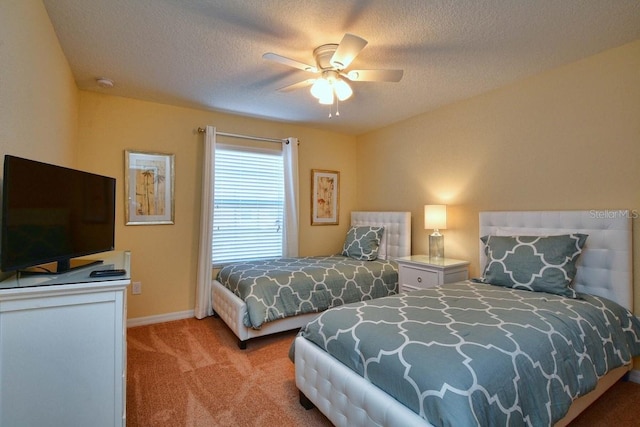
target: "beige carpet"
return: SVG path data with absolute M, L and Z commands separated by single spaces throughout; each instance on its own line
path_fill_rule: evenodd
M 325 426 L 332 425 L 316 409 L 307 411 L 299 405 L 294 379 L 294 366 L 286 355 L 295 333 L 291 332 L 250 342 L 246 351 L 240 350 L 236 344 L 236 338 L 220 319 L 208 318 L 202 320 L 190 319 L 128 329 L 127 370 L 127 423 L 128 427 L 141 426 Z
M 294 380 L 294 366 L 287 357 L 290 344 L 295 336 L 294 332 L 250 341 L 247 350 L 238 349 L 235 337 L 220 319 L 208 318 L 203 320 L 189 319 L 128 329 L 127 392 L 127 423 L 128 427 L 143 426 L 279 426 L 331 426 L 328 420 L 316 409 L 306 411 L 298 404 L 298 394 Z M 620 382 L 570 425 L 574 427 L 583 426 L 613 426 L 620 427 L 640 425 L 640 384 Z

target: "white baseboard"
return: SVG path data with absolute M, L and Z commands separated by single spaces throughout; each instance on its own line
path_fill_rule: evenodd
M 629 381 L 640 384 L 640 370 L 636 369 L 629 371 Z
M 188 310 L 186 311 L 169 313 L 165 314 L 149 316 L 145 317 L 133 318 L 127 320 L 127 327 L 131 327 L 147 325 L 166 322 L 171 321 L 184 319 L 191 318 L 195 317 L 195 310 Z

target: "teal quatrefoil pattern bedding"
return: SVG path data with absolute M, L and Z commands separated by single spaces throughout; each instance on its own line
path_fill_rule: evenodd
M 362 260 L 371 261 L 377 259 L 380 244 L 384 227 L 378 226 L 352 226 L 346 236 L 341 255 L 349 257 L 358 260 Z
M 577 272 L 576 263 L 581 253 L 588 236 L 584 234 L 569 234 L 553 236 L 485 236 L 480 239 L 485 245 L 485 252 L 487 260 L 483 276 L 483 282 L 500 286 L 552 293 L 569 297 L 575 298 L 575 291 L 570 287 Z
M 354 371 L 436 426 L 551 426 L 565 415 L 573 400 L 595 388 L 598 379 L 612 369 L 630 363 L 633 357 L 640 355 L 640 320 L 621 306 L 604 298 L 582 294 L 578 300 L 552 294 L 465 282 L 458 282 L 437 287 L 338 307 L 325 311 L 301 330 L 300 335 L 318 345 Z
M 386 260 L 364 261 L 337 255 L 336 256 L 287 258 L 252 261 L 228 265 L 219 272 L 217 280 L 245 302 L 247 309 L 243 322 L 245 326 L 258 329 L 266 322 L 306 313 L 320 312 L 328 308 L 353 302 L 377 298 L 397 293 L 398 283 L 398 271 L 396 261 Z

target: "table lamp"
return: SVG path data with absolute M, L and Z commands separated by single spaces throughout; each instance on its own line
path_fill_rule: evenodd
M 428 230 L 433 230 L 433 233 L 429 235 L 429 257 L 440 259 L 444 258 L 444 236 L 438 231 L 441 229 L 446 229 L 446 205 L 425 205 L 424 210 L 424 227 Z

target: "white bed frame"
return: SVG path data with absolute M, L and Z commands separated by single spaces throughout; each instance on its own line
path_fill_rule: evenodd
M 583 211 L 480 212 L 480 236 L 491 234 L 514 235 L 547 235 L 579 232 L 589 235 L 578 265 L 575 288 L 579 291 L 607 297 L 632 310 L 633 306 L 632 249 L 631 217 L 630 212 L 625 210 L 597 211 Z M 295 376 L 301 404 L 308 408 L 314 405 L 336 426 L 393 426 L 397 425 L 430 426 L 430 424 L 393 398 L 352 371 L 314 344 L 302 337 L 296 337 L 295 342 Z M 601 378 L 595 390 L 574 401 L 568 413 L 556 426 L 565 426 L 631 369 L 630 365 L 615 369 Z M 484 265 L 484 255 L 481 249 L 480 266 Z
M 221 318 L 238 338 L 238 345 L 241 349 L 245 349 L 249 339 L 300 328 L 306 324 L 315 317 L 318 313 L 310 313 L 266 323 L 259 329 L 248 328 L 244 325 L 243 320 L 247 309 L 245 303 L 233 293 L 215 279 L 212 284 L 212 306 L 215 314 Z M 357 226 L 364 225 L 385 226 L 379 250 L 379 259 L 393 259 L 410 255 L 411 251 L 411 212 L 375 212 L 353 211 L 351 215 L 351 226 Z

